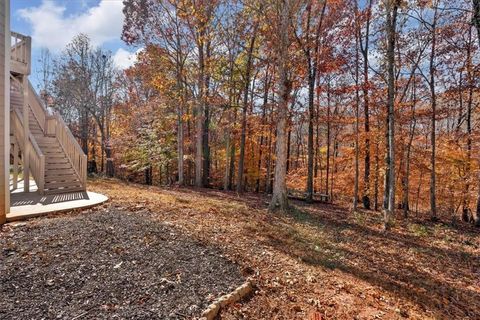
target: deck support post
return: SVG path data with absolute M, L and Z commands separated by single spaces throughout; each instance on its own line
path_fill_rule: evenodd
M 0 1 L 0 225 L 6 222 L 6 216 L 10 209 L 10 194 L 9 179 L 10 175 L 9 171 L 10 165 L 10 0 Z
M 23 178 L 24 182 L 24 192 L 30 192 L 30 176 L 29 163 L 30 143 L 29 134 L 30 136 L 29 123 L 29 116 L 28 93 L 28 77 L 24 74 L 22 78 L 23 102 L 23 117 L 24 139 L 24 151 L 22 156 L 23 160 L 23 168 L 24 174 Z
M 18 183 L 19 163 L 19 149 L 18 142 L 15 141 L 13 147 L 13 190 L 16 190 L 18 187 Z

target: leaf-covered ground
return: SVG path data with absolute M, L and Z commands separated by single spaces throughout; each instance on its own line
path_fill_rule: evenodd
M 465 225 L 455 226 L 443 223 L 432 224 L 419 220 L 397 221 L 390 233 L 381 232 L 381 216 L 374 212 L 349 213 L 347 209 L 338 206 L 321 204 L 307 205 L 301 202 L 294 202 L 295 208 L 290 214 L 272 214 L 267 211 L 267 196 L 248 193 L 240 196 L 234 193 L 204 189 L 150 187 L 125 183 L 114 180 L 90 181 L 90 189 L 107 194 L 112 200 L 97 212 L 113 210 L 144 214 L 147 210 L 150 219 L 156 219 L 205 244 L 220 248 L 227 256 L 239 264 L 244 275 L 256 277 L 257 287 L 253 296 L 222 311 L 220 319 L 480 319 L 480 231 Z
M 295 202 L 296 209 L 289 215 L 267 213 L 268 198 L 262 195 L 246 194 L 239 196 L 234 193 L 204 189 L 199 190 L 186 188 L 174 189 L 142 186 L 107 180 L 99 180 L 91 183 L 91 189 L 108 194 L 112 205 L 138 210 L 147 208 L 157 217 L 191 233 L 203 241 L 220 246 L 257 279 L 257 290 L 253 297 L 222 312 L 222 319 L 303 319 L 307 318 L 338 319 L 480 319 L 480 231 L 466 225 L 455 226 L 443 223 L 434 224 L 419 220 L 398 221 L 390 233 L 381 232 L 381 218 L 379 213 L 371 212 L 350 213 L 347 209 L 333 205 L 317 204 L 311 205 Z

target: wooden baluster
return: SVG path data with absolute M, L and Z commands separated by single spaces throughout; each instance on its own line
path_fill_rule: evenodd
M 30 175 L 29 160 L 30 147 L 29 138 L 29 111 L 27 101 L 28 95 L 27 84 L 28 80 L 26 76 L 23 76 L 23 125 L 24 145 L 23 160 L 24 164 L 23 168 L 24 172 L 24 191 L 29 193 L 29 183 L 30 185 L 29 179 Z
M 13 188 L 15 191 L 18 187 L 18 173 L 19 165 L 18 167 L 19 162 L 19 158 L 18 153 L 19 155 L 19 146 L 17 141 L 15 141 L 14 144 L 13 151 L 14 155 L 13 172 Z

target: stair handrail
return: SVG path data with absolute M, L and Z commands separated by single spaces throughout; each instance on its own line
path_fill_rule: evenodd
M 38 95 L 34 89 L 30 81 L 28 81 L 28 105 L 30 109 L 32 111 L 44 134 L 47 134 L 46 125 L 46 121 L 49 114 L 43 103 Z
M 45 156 L 41 150 L 34 136 L 30 132 L 28 140 L 31 152 L 29 152 L 29 166 L 32 175 L 37 185 L 37 188 L 42 195 L 44 191 L 45 179 Z M 12 110 L 12 121 L 13 131 L 16 140 L 19 145 L 21 151 L 24 152 L 25 148 L 24 141 L 25 141 L 24 130 L 24 125 L 22 117 L 19 110 Z
M 80 181 L 83 188 L 86 188 L 87 174 L 87 157 L 61 116 L 58 112 L 50 113 L 29 81 L 28 80 L 29 88 L 29 104 L 30 108 L 34 114 L 41 114 L 37 118 L 38 122 L 42 124 L 41 128 L 45 135 L 51 135 L 50 120 L 54 119 L 54 132 L 55 136 L 70 162 Z
M 54 114 L 56 118 L 57 123 L 56 128 L 56 136 L 59 142 L 65 153 L 69 159 L 71 164 L 80 180 L 83 188 L 86 188 L 87 174 L 87 157 L 80 146 L 78 142 L 75 138 L 59 113 L 55 112 Z
M 47 118 L 49 117 L 49 113 L 43 104 L 40 98 L 34 89 L 30 81 L 28 79 L 28 96 L 27 107 L 31 110 L 41 129 L 44 134 L 48 136 L 47 123 Z M 11 83 L 13 86 L 20 90 L 24 99 L 25 97 L 23 90 L 23 83 L 14 76 L 10 75 Z

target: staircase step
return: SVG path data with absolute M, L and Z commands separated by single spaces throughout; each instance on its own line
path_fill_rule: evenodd
M 54 182 L 45 182 L 45 188 L 47 189 L 51 189 L 63 187 L 80 187 L 81 185 L 80 181 L 76 180 L 78 181 L 72 181 Z
M 50 164 L 54 165 L 57 164 L 63 164 L 70 163 L 68 159 L 69 158 L 54 158 L 46 157 L 45 162 L 47 165 Z
M 46 158 L 52 159 L 57 158 L 64 158 L 66 157 L 64 153 L 63 154 L 63 150 L 61 153 L 49 153 L 45 154 Z
M 40 142 L 40 144 L 37 140 L 38 145 L 42 147 L 43 150 L 43 148 L 48 149 L 57 149 L 61 151 L 63 151 L 59 144 L 57 143 L 51 142 L 53 143 L 47 142 Z
M 40 136 L 39 139 L 35 139 L 37 140 L 37 144 L 41 147 L 45 147 L 47 149 L 52 147 L 53 146 L 54 146 L 61 149 L 60 145 L 58 143 L 54 142 L 38 141 L 42 138 Z
M 55 142 L 56 144 L 57 140 L 55 137 L 51 137 L 45 136 L 44 137 L 37 139 L 37 141 L 38 143 L 43 142 Z
M 68 187 L 62 188 L 57 188 L 59 189 L 54 188 L 46 190 L 45 189 L 45 194 L 56 194 L 74 192 L 83 192 L 86 190 L 82 187 L 74 186 L 76 187 L 66 188 Z
M 64 175 L 62 176 L 49 176 L 45 177 L 45 183 L 49 183 L 49 184 L 53 183 L 68 182 L 74 184 L 80 183 L 79 182 L 78 177 L 75 175 Z
M 46 168 L 45 171 L 46 175 L 76 175 L 76 173 L 70 166 L 68 169 L 64 169 Z
M 49 156 L 53 154 L 62 154 L 60 155 L 64 156 L 63 150 L 60 148 L 47 148 L 41 147 L 43 153 L 47 156 Z
M 50 170 L 65 169 L 70 169 L 72 167 L 70 163 L 66 163 L 62 164 L 46 164 L 46 170 Z

